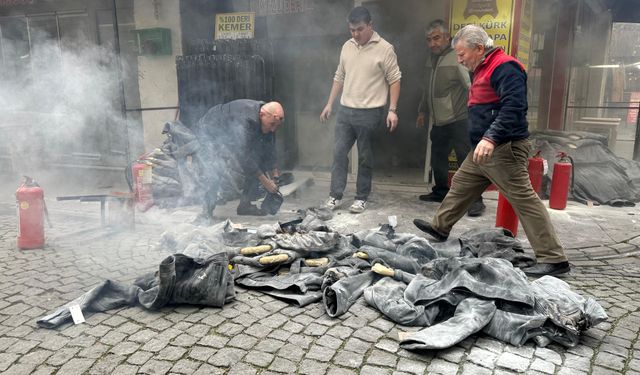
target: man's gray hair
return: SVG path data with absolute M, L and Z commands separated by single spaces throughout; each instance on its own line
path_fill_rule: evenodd
M 476 46 L 481 45 L 488 49 L 493 47 L 494 43 L 493 39 L 489 37 L 485 30 L 479 26 L 470 24 L 464 27 L 458 31 L 452 40 L 451 44 L 455 49 L 455 45 L 459 42 L 464 42 L 467 48 L 472 48 Z
M 436 19 L 428 24 L 425 35 L 429 34 L 435 30 L 439 29 L 443 34 L 449 34 L 449 32 L 444 20 L 440 19 Z

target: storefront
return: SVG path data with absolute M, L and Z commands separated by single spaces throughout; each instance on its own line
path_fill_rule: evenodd
M 133 16 L 133 1 L 73 1 L 23 0 L 19 1 L 0 2 L 0 82 L 0 100 L 2 104 L 0 111 L 0 161 L 2 172 L 27 173 L 58 167 L 83 174 L 88 169 L 107 171 L 114 170 L 121 175 L 122 166 L 126 164 L 133 150 L 140 150 L 142 146 L 139 115 L 126 115 L 123 104 L 125 99 L 137 107 L 140 99 L 137 82 L 137 63 L 127 35 L 134 29 Z M 126 36 L 118 43 L 113 43 L 118 34 Z M 120 63 L 128 69 L 120 69 Z
M 389 135 L 381 125 L 376 137 L 376 170 L 409 170 L 421 179 L 425 161 L 427 130 L 415 127 L 424 62 L 428 55 L 424 39 L 425 24 L 438 17 L 448 21 L 453 34 L 466 23 L 482 24 L 503 48 L 527 65 L 528 77 L 530 130 L 586 130 L 604 133 L 611 138 L 612 149 L 621 156 L 631 158 L 634 154 L 637 125 L 632 110 L 637 107 L 638 96 L 632 84 L 634 55 L 619 56 L 627 44 L 622 42 L 609 49 L 617 16 L 607 9 L 611 8 L 624 15 L 624 7 L 607 0 L 406 0 L 401 5 L 391 0 L 363 1 L 311 0 L 140 1 L 110 0 L 76 1 L 26 0 L 0 3 L 0 20 L 3 87 L 52 80 L 45 75 L 64 60 L 67 51 L 84 50 L 80 46 L 97 46 L 112 52 L 90 60 L 101 69 L 88 71 L 99 84 L 103 103 L 64 99 L 79 108 L 97 109 L 75 119 L 70 108 L 59 109 L 60 97 L 53 95 L 43 98 L 36 84 L 19 106 L 5 111 L 0 131 L 23 137 L 16 144 L 29 143 L 28 155 L 44 153 L 57 163 L 121 166 L 141 152 L 157 146 L 163 139 L 161 132 L 164 121 L 179 118 L 189 125 L 213 104 L 242 97 L 283 102 L 286 112 L 286 123 L 279 135 L 278 149 L 284 166 L 316 170 L 329 170 L 332 157 L 334 123 L 320 124 L 319 113 L 326 103 L 342 44 L 350 37 L 345 19 L 353 5 L 365 5 L 372 13 L 375 30 L 394 45 L 403 75 L 397 131 Z M 0 142 L 0 160 L 15 164 L 22 150 L 10 150 L 8 144 Z M 65 129 L 64 122 L 73 120 L 85 124 L 71 133 L 43 133 L 42 127 Z M 40 40 L 54 41 L 52 58 L 38 59 Z M 69 76 L 57 76 L 53 81 L 66 82 Z M 113 44 L 117 29 L 120 42 Z M 83 139 L 74 145 L 69 139 Z M 123 69 L 117 69 L 119 58 Z

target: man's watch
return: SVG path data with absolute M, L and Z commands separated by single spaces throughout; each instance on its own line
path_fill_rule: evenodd
M 398 114 L 397 113 L 397 108 L 389 108 L 388 111 L 391 112 Z

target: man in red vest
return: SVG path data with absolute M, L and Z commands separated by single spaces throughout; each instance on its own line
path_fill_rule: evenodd
M 530 276 L 556 275 L 570 272 L 570 266 L 561 244 L 551 223 L 547 210 L 531 186 L 527 168 L 531 145 L 528 139 L 526 72 L 522 64 L 499 48 L 493 47 L 493 41 L 480 26 L 467 25 L 457 33 L 452 42 L 459 63 L 474 74 L 469 93 L 469 133 L 472 149 L 454 176 L 451 187 L 431 222 L 415 219 L 413 224 L 439 241 L 447 239 L 451 229 L 490 184 L 494 183 L 512 205 L 520 220 L 538 261 L 536 265 L 522 270 Z

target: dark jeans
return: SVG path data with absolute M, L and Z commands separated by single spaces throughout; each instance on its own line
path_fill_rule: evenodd
M 383 108 L 363 109 L 357 109 L 341 106 L 338 112 L 335 133 L 335 145 L 331 179 L 330 196 L 341 200 L 346 186 L 349 160 L 348 154 L 353 145 L 357 140 L 358 156 L 358 170 L 355 199 L 366 200 L 371 192 L 373 162 L 372 138 L 376 127 L 382 122 Z
M 431 146 L 431 164 L 433 172 L 435 184 L 432 189 L 433 193 L 438 196 L 443 197 L 449 192 L 448 182 L 448 176 L 449 164 L 448 159 L 451 149 L 454 149 L 457 159 L 458 168 L 461 165 L 471 148 L 468 133 L 468 120 L 464 119 L 450 124 L 439 126 L 433 126 L 430 132 Z

